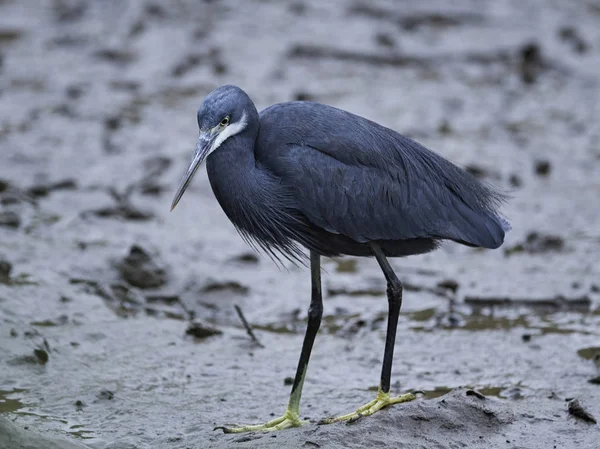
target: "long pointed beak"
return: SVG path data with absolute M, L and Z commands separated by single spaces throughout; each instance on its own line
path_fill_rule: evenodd
M 172 211 L 177 205 L 191 181 L 197 170 L 209 153 L 213 140 L 209 134 L 201 134 L 197 142 L 195 152 L 192 160 L 177 190 L 170 209 Z

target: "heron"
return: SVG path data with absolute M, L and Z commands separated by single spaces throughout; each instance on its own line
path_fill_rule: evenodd
M 327 423 L 351 421 L 371 415 L 385 407 L 416 399 L 414 392 L 392 397 L 390 390 L 392 364 L 397 325 L 402 302 L 403 287 L 388 259 L 431 252 L 446 240 L 473 247 L 495 249 L 501 245 L 510 226 L 498 209 L 507 197 L 503 193 L 411 139 L 365 118 L 331 106 L 315 102 L 295 101 L 275 104 L 259 112 L 248 94 L 238 87 L 227 84 L 212 91 L 204 100 L 197 114 L 199 135 L 191 162 L 176 192 L 171 209 L 175 208 L 200 165 L 205 161 L 210 185 L 218 202 L 243 239 L 255 248 L 264 251 L 276 261 L 289 260 L 310 265 L 311 293 L 306 330 L 288 404 L 284 414 L 263 424 L 217 427 L 227 433 L 278 430 L 303 425 L 300 415 L 300 400 L 311 352 L 322 319 L 321 258 L 345 255 L 375 258 L 387 282 L 388 320 L 379 388 L 374 399 L 351 413 L 321 421 Z

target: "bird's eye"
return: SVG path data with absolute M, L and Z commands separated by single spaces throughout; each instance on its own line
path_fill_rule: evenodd
M 220 126 L 224 127 L 228 125 L 230 120 L 229 116 L 227 116 L 221 120 L 220 125 Z

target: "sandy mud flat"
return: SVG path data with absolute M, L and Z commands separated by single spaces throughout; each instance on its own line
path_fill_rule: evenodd
M 148 448 L 598 448 L 600 435 L 600 319 L 600 1 L 564 1 L 308 1 L 179 1 L 0 0 L 0 449 L 47 448 L 143 449 Z M 325 316 L 306 379 L 301 412 L 311 424 L 273 434 L 223 435 L 212 427 L 229 423 L 259 423 L 283 412 L 302 341 L 310 292 L 308 270 L 290 265 L 280 267 L 246 247 L 215 201 L 203 170 L 175 212 L 168 213 L 171 197 L 192 152 L 197 133 L 195 113 L 204 95 L 226 82 L 243 86 L 260 108 L 289 99 L 317 100 L 347 109 L 405 133 L 512 194 L 504 210 L 514 226 L 501 250 L 483 251 L 448 244 L 433 254 L 392 261 L 406 288 L 398 332 L 393 378 L 393 392 L 424 391 L 420 399 L 348 425 L 317 426 L 319 418 L 350 412 L 373 397 L 378 381 L 384 340 L 387 305 L 383 278 L 374 260 L 348 258 L 324 261 Z M 264 348 L 249 339 L 233 306 L 240 306 Z

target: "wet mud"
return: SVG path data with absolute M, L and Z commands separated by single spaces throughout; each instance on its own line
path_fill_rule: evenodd
M 532 0 L 459 2 L 319 1 L 178 2 L 61 0 L 43 2 L 0 0 L 0 449 L 68 447 L 110 448 L 431 448 L 464 447 L 498 448 L 599 447 L 600 395 L 600 3 Z M 324 318 L 307 374 L 301 410 L 309 425 L 273 434 L 222 435 L 214 426 L 263 422 L 283 412 L 302 342 L 310 293 L 309 274 L 305 267 L 279 266 L 246 247 L 215 201 L 204 171 L 200 171 L 177 210 L 169 214 L 170 198 L 192 153 L 197 131 L 195 112 L 206 93 L 227 82 L 243 86 L 260 108 L 289 99 L 322 101 L 354 112 L 406 133 L 512 196 L 503 211 L 514 226 L 501 250 L 485 251 L 447 244 L 435 253 L 391 261 L 405 287 L 392 376 L 394 393 L 420 391 L 419 398 L 350 424 L 316 425 L 321 418 L 349 412 L 373 398 L 377 387 L 384 344 L 387 308 L 384 280 L 374 260 L 349 258 L 323 260 Z

